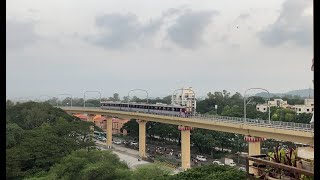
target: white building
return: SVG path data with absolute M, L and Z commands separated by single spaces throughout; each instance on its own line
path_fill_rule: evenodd
M 172 96 L 171 104 L 176 105 L 186 106 L 190 108 L 191 111 L 195 112 L 196 110 L 196 99 L 194 91 L 193 92 L 192 87 L 188 87 L 190 88 L 182 88 L 181 90 L 174 94 Z
M 272 101 L 268 101 L 268 102 L 271 108 L 272 107 L 278 107 L 289 108 L 292 107 L 288 104 L 286 103 L 288 102 L 281 99 L 275 99 Z M 266 103 L 264 104 L 260 104 L 256 105 L 256 110 L 262 112 L 267 112 L 268 110 L 268 104 Z
M 289 104 L 286 103 L 288 102 L 281 99 L 275 99 L 272 101 L 268 101 L 270 105 L 270 107 L 275 107 L 273 106 L 280 107 L 284 107 Z
M 314 111 L 314 99 L 306 99 L 305 98 L 304 103 L 303 105 L 294 105 L 293 108 L 296 112 L 297 114 L 304 113 L 313 113 Z

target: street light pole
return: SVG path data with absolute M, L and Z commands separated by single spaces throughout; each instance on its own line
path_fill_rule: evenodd
M 180 88 L 178 89 L 177 89 L 173 91 L 171 100 L 173 103 L 173 97 L 175 92 L 181 90 L 182 91 L 181 98 L 183 93 L 184 88 Z M 192 91 L 194 95 L 194 100 L 192 101 L 196 102 L 196 95 L 194 91 L 190 88 L 188 90 Z M 193 116 L 195 113 L 195 110 L 194 108 L 192 114 L 193 112 Z
M 57 103 L 57 108 L 59 105 L 59 96 L 70 96 L 70 105 L 72 108 L 72 99 L 73 99 L 71 94 L 58 94 L 57 97 L 58 98 Z
M 129 109 L 130 97 L 130 92 L 133 91 L 142 91 L 146 92 L 147 98 L 148 111 L 149 113 L 149 109 L 148 96 L 148 91 L 143 89 L 133 89 L 129 91 L 128 94 L 128 112 L 130 108 Z
M 100 97 L 100 106 L 101 104 L 101 95 L 100 91 L 85 91 L 84 94 L 84 109 L 85 107 L 85 101 L 86 103 L 85 97 L 86 93 L 92 92 L 95 93 L 99 93 Z
M 270 106 L 270 95 L 269 91 L 263 88 L 250 88 L 246 90 L 244 94 L 244 118 L 246 123 L 246 106 L 250 101 L 247 103 L 246 104 L 246 99 L 245 95 L 246 97 L 246 92 L 250 90 L 256 89 L 261 90 L 263 90 L 267 92 L 269 97 L 268 99 L 268 103 L 266 104 L 268 104 L 269 116 L 268 114 L 269 118 L 269 124 L 270 122 L 270 118 L 271 120 L 270 115 L 271 117 Z

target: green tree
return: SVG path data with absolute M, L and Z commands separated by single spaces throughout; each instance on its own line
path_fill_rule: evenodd
M 163 97 L 162 102 L 166 104 L 171 104 L 171 95 L 170 95 Z
M 128 102 L 129 101 L 129 97 L 128 96 L 124 96 L 123 99 L 124 102 Z
M 167 176 L 163 176 L 155 179 L 160 180 L 196 180 L 200 179 L 209 180 L 213 179 L 216 180 L 246 180 L 246 173 L 238 170 L 234 168 L 227 166 L 211 165 L 207 165 L 205 166 L 193 168 L 183 172 L 173 175 Z
M 6 175 L 7 179 L 21 179 L 42 172 L 48 171 L 51 166 L 61 160 L 61 158 L 67 155 L 73 151 L 81 148 L 89 150 L 93 149 L 95 145 L 89 137 L 89 127 L 92 123 L 82 121 L 69 115 L 60 109 L 54 108 L 47 103 L 38 103 L 30 102 L 28 103 L 18 104 L 7 109 L 6 117 L 7 121 L 6 128 L 6 137 L 7 141 L 6 148 Z
M 134 137 L 138 137 L 139 133 L 139 125 L 136 121 L 135 119 L 130 119 L 130 121 L 129 121 L 122 126 L 121 131 L 123 131 L 123 129 L 126 129 L 129 134 L 129 136 Z
M 309 124 L 311 120 L 313 114 L 311 113 L 301 113 L 297 115 L 296 114 L 296 118 L 295 122 L 300 123 L 304 123 Z
M 142 165 L 138 167 L 137 168 L 137 169 L 133 171 L 132 178 L 132 180 L 146 180 L 155 179 L 159 177 L 166 176 L 164 175 L 168 175 L 173 171 L 168 168 L 155 164 L 148 164 L 146 165 Z
M 6 126 L 6 148 L 10 148 L 18 144 L 21 140 L 23 136 L 24 130 L 17 125 L 18 124 L 12 123 L 8 123 Z
M 127 180 L 131 179 L 131 174 L 128 167 L 125 163 L 120 161 L 119 157 L 110 151 L 103 151 L 95 150 L 91 151 L 79 150 L 73 152 L 69 155 L 65 157 L 58 163 L 52 167 L 48 173 L 38 177 L 32 179 L 50 179 L 50 177 L 55 177 L 55 179 L 61 179 L 70 180 L 74 179 L 85 180 L 90 179 L 105 180 L 122 179 Z
M 118 93 L 114 93 L 113 96 L 113 100 L 116 101 L 120 101 L 120 97 Z
M 6 108 L 14 106 L 14 102 L 10 101 L 12 100 L 7 100 L 6 103 Z

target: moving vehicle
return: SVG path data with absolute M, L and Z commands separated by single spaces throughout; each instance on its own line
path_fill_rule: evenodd
M 134 102 L 126 103 L 120 102 L 104 101 L 106 102 L 101 102 L 101 109 L 115 110 L 122 111 L 145 112 L 144 113 L 158 114 L 160 115 L 162 114 L 175 116 L 182 117 L 186 117 L 192 115 L 192 108 L 184 106 L 176 105 L 158 104 L 154 104 L 138 103 Z
M 213 164 L 222 165 L 223 167 L 224 164 L 219 161 L 215 160 L 212 162 Z
M 224 164 L 228 165 L 232 167 L 236 166 L 236 163 L 233 162 L 233 159 L 225 158 L 225 160 Z
M 198 156 L 197 154 L 196 159 L 203 162 L 207 161 L 206 157 L 199 155 Z

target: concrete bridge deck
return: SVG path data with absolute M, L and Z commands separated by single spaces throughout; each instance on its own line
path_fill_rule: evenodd
M 137 119 L 141 120 L 158 122 L 177 125 L 188 126 L 195 128 L 199 128 L 218 131 L 232 133 L 247 135 L 257 137 L 261 137 L 279 140 L 288 141 L 306 144 L 314 144 L 314 130 L 313 125 L 309 124 L 274 121 L 269 122 L 264 120 L 247 119 L 232 117 L 215 116 L 201 115 L 197 115 L 185 118 L 173 116 L 146 113 L 121 111 L 109 110 L 98 108 L 93 108 L 85 107 L 87 108 L 77 107 L 60 107 L 64 110 L 69 113 L 77 113 L 96 114 L 132 119 Z

